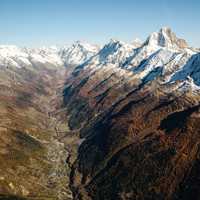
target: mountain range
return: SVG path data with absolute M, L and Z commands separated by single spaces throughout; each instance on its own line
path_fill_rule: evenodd
M 102 46 L 78 41 L 73 44 L 61 47 L 39 48 L 22 48 L 14 46 L 0 45 L 0 163 L 0 195 L 0 199 L 53 199 L 62 200 L 66 199 L 89 200 L 131 200 L 136 199 L 173 200 L 200 199 L 199 186 L 200 173 L 199 169 L 200 147 L 200 139 L 199 135 L 200 127 L 199 103 L 200 97 L 200 49 L 190 47 L 184 39 L 179 39 L 169 27 L 164 27 L 153 33 L 143 42 L 137 39 L 130 43 L 112 39 L 106 44 Z

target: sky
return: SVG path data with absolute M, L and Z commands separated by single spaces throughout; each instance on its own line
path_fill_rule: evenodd
M 107 42 L 112 38 L 130 42 L 136 38 L 140 38 L 144 41 L 151 32 L 157 31 L 164 26 L 171 27 L 174 32 L 180 37 L 186 39 L 191 46 L 200 47 L 200 0 L 0 0 L 0 44 L 9 44 L 23 46 L 40 46 L 61 45 L 71 43 L 77 40 L 81 40 L 99 44 L 103 44 Z

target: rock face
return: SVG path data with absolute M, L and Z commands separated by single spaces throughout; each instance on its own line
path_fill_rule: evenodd
M 187 42 L 183 39 L 177 38 L 177 36 L 173 33 L 171 29 L 167 27 L 163 27 L 159 32 L 155 32 L 150 35 L 146 42 L 146 44 L 153 45 L 157 45 L 162 47 L 173 48 L 177 48 L 181 49 L 189 47 L 188 46 Z
M 79 149 L 77 160 L 73 165 L 71 177 L 71 185 L 75 199 L 160 199 L 187 199 L 192 195 L 193 199 L 199 199 L 198 165 L 199 159 L 199 104 L 200 95 L 198 68 L 200 64 L 198 60 L 199 54 L 188 47 L 185 41 L 177 38 L 170 29 L 164 28 L 157 33 L 153 33 L 140 47 L 130 46 L 118 41 L 112 41 L 101 49 L 97 55 L 75 69 L 71 77 L 67 80 L 64 95 L 65 104 L 70 114 L 69 123 L 70 129 L 80 129 L 80 135 L 84 140 Z

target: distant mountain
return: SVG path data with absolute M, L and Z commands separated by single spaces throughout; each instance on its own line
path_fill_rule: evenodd
M 66 65 L 78 65 L 84 62 L 94 55 L 98 52 L 100 47 L 97 45 L 93 45 L 85 42 L 77 41 L 74 44 L 67 46 L 64 47 L 59 50 L 59 54 L 62 59 Z
M 0 46 L 0 65 L 5 67 L 5 66 L 9 67 L 9 66 L 21 68 L 22 67 L 32 66 L 36 65 L 45 64 L 50 64 L 54 66 L 60 65 L 64 64 L 63 63 L 61 59 L 59 55 L 58 57 L 57 49 L 49 48 L 41 48 L 35 49 L 21 48 L 14 46 Z
M 0 47 L 0 65 L 3 66 L 12 66 L 20 68 L 20 67 L 24 67 L 32 65 L 48 64 L 53 66 L 70 65 L 78 65 L 82 63 L 98 52 L 99 48 L 97 45 L 90 45 L 90 44 L 77 41 L 74 44 L 59 48 L 55 47 L 45 48 L 46 47 L 40 48 L 31 49 L 29 48 L 20 48 L 16 46 L 6 45 L 8 46 L 2 45 Z

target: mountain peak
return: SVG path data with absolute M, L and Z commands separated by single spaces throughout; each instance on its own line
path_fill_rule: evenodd
M 98 45 L 94 45 L 89 43 L 85 41 L 78 40 L 76 41 L 70 46 L 68 47 L 72 49 L 77 49 L 75 48 L 89 51 L 97 51 L 99 49 Z
M 140 38 L 136 38 L 130 43 L 137 48 L 141 46 L 143 44 L 142 40 L 138 39 Z
M 109 42 L 106 44 L 104 46 L 100 51 L 101 54 L 102 52 L 108 54 L 106 53 L 111 54 L 109 53 L 114 52 L 117 51 L 122 45 L 123 47 L 123 42 L 120 41 L 115 39 L 111 38 Z
M 122 41 L 114 39 L 110 39 L 108 43 L 103 46 L 100 51 L 96 54 L 91 61 L 92 62 L 99 63 L 99 65 L 105 65 L 109 64 L 120 65 L 124 62 L 125 62 L 128 57 L 133 54 L 134 50 L 136 47 L 132 44 L 126 43 Z
M 59 53 L 66 64 L 73 65 L 78 65 L 84 62 L 89 58 L 94 55 L 98 52 L 100 47 L 97 45 L 90 44 L 84 41 L 75 41 L 72 45 L 63 47 L 60 51 Z
M 183 39 L 178 38 L 175 33 L 170 29 L 172 28 L 167 27 L 163 27 L 157 32 L 153 32 L 148 38 L 145 43 L 146 44 L 150 45 L 157 46 L 165 47 L 175 49 L 180 49 L 187 48 L 188 46 L 187 42 Z
M 160 32 L 164 32 L 167 33 L 168 31 L 168 33 L 173 31 L 170 29 L 172 28 L 165 26 L 161 28 L 160 31 Z

